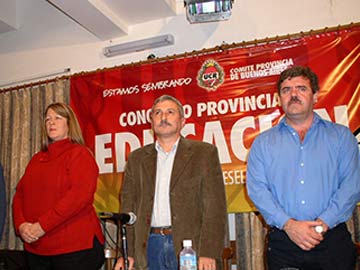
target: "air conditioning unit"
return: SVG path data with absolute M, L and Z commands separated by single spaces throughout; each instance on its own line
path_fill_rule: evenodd
M 106 47 L 103 50 L 103 54 L 107 57 L 111 57 L 123 54 L 142 51 L 144 50 L 156 48 L 164 46 L 173 45 L 175 42 L 174 36 L 170 34 L 166 34 L 164 35 L 158 36 L 145 39 L 128 42 L 126 43 L 118 44 Z

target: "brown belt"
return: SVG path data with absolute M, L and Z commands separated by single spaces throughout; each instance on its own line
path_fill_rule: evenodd
M 169 235 L 172 234 L 172 230 L 171 227 L 152 227 L 150 232 L 153 234 Z

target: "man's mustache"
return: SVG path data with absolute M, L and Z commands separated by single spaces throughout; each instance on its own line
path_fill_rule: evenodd
M 159 124 L 159 126 L 172 126 L 171 123 L 170 123 L 166 120 L 161 120 Z
M 296 96 L 292 96 L 288 103 L 288 105 L 290 105 L 294 103 L 295 105 L 295 103 L 302 104 L 302 101 Z

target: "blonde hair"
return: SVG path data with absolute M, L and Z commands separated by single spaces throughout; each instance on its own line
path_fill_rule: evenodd
M 85 144 L 80 126 L 78 121 L 73 111 L 70 106 L 64 103 L 58 103 L 53 103 L 48 106 L 45 111 L 42 125 L 41 144 L 41 150 L 47 151 L 49 145 L 52 141 L 48 136 L 46 128 L 46 116 L 49 109 L 51 109 L 56 113 L 65 118 L 66 118 L 68 127 L 68 137 L 71 142 L 83 145 Z

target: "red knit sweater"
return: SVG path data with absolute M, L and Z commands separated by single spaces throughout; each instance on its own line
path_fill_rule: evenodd
M 25 243 L 25 249 L 30 252 L 41 255 L 55 255 L 92 248 L 94 235 L 98 238 L 100 242 L 104 244 L 104 240 L 99 220 L 93 206 L 94 195 L 96 188 L 98 173 L 98 167 L 92 155 L 87 148 L 78 144 L 71 143 L 69 138 L 50 144 L 46 152 L 41 151 L 34 155 L 27 167 L 25 173 L 18 184 L 13 201 L 13 213 L 16 232 L 23 222 L 39 222 L 46 234 L 37 241 L 31 244 Z

